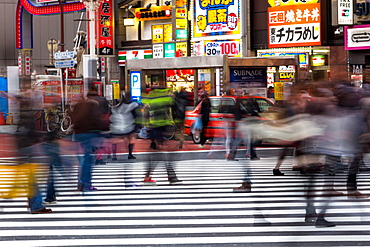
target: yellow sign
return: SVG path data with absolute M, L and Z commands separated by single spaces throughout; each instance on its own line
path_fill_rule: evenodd
M 164 32 L 163 30 L 164 35 L 163 42 L 171 42 L 172 40 L 172 24 L 164 24 L 163 26 Z
M 116 99 L 120 99 L 120 86 L 118 81 L 111 81 L 114 83 L 113 86 L 113 95 L 114 97 L 112 98 Z
M 176 19 L 176 28 L 179 29 L 186 29 L 187 27 L 187 20 L 185 19 Z
M 268 0 L 269 6 L 272 7 L 284 6 L 289 5 L 306 4 L 319 3 L 319 0 L 286 0 Z
M 187 12 L 186 8 L 176 8 L 176 18 L 188 19 L 187 18 Z
M 159 43 L 163 42 L 163 25 L 152 25 L 152 43 Z
M 176 0 L 176 7 L 181 7 L 185 5 L 187 5 L 187 0 Z
M 176 43 L 176 51 L 175 56 L 178 57 L 186 57 L 187 55 L 187 43 L 185 42 L 179 42 L 181 43 Z
M 284 83 L 282 82 L 275 82 L 274 85 L 274 96 L 275 100 L 284 100 Z

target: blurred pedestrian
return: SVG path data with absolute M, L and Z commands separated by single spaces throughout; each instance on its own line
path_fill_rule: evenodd
M 96 159 L 95 164 L 103 165 L 106 164 L 103 160 L 103 155 L 104 151 L 106 148 L 105 143 L 106 135 L 103 135 L 103 132 L 108 132 L 110 127 L 110 118 L 111 112 L 109 102 L 104 97 L 100 96 L 97 88 L 92 86 L 87 94 L 87 98 L 94 101 L 98 102 L 98 113 L 101 123 L 100 132 L 101 130 L 101 137 L 97 138 L 95 154 L 96 154 Z
M 205 132 L 209 122 L 209 117 L 211 110 L 211 104 L 210 100 L 206 91 L 204 91 L 201 95 L 201 100 L 199 103 L 201 106 L 199 113 L 202 121 L 202 129 L 200 133 L 200 143 L 199 147 L 202 148 L 204 148 L 205 142 L 206 144 L 207 139 L 205 136 Z
M 99 106 L 100 106 L 98 101 L 91 99 L 81 100 L 76 104 L 72 113 L 72 120 L 74 124 L 74 134 L 73 139 L 78 142 L 79 142 L 83 150 L 83 157 L 81 163 L 81 170 L 79 178 L 79 190 L 85 191 L 89 191 L 98 190 L 92 186 L 92 166 L 95 162 L 95 158 L 93 154 L 96 149 L 100 147 L 103 136 L 101 132 L 102 130 L 106 129 L 106 124 L 103 119 Z
M 184 138 L 185 140 L 184 133 L 184 124 L 186 108 L 188 101 L 188 95 L 184 88 L 185 87 L 180 87 L 178 91 L 174 92 L 174 100 L 173 115 L 177 131 L 179 132 L 176 132 L 176 139 L 179 140 L 179 144 L 178 148 L 181 149 L 183 148 Z
M 113 138 L 120 138 L 128 140 L 128 159 L 137 159 L 133 154 L 134 143 L 133 141 L 136 134 L 135 131 L 135 121 L 134 116 L 132 112 L 140 105 L 136 102 L 126 103 L 125 97 L 123 93 L 119 103 L 111 108 L 112 114 L 110 117 L 111 124 L 110 125 L 110 130 Z M 117 155 L 116 157 L 117 149 L 117 143 L 112 143 L 112 159 L 117 161 Z
M 144 180 L 143 179 L 144 184 L 155 185 L 156 181 L 152 179 L 152 174 L 158 164 L 164 162 L 168 177 L 167 178 L 170 184 L 177 184 L 182 182 L 177 178 L 172 162 L 169 157 L 164 151 L 167 149 L 168 152 L 169 150 L 168 146 L 166 149 L 167 142 L 166 144 L 163 135 L 167 126 L 172 124 L 172 119 L 169 111 L 174 105 L 173 98 L 169 90 L 170 89 L 162 89 L 156 88 L 144 97 L 143 98 L 143 104 L 145 104 L 147 109 L 149 112 L 149 118 L 147 122 L 149 130 L 150 136 L 151 141 L 150 148 L 152 152 L 147 158 L 147 165 Z
M 36 154 L 37 147 L 42 141 L 43 136 L 41 132 L 36 131 L 36 123 L 34 118 L 35 110 L 33 107 L 32 91 L 27 91 L 22 94 L 15 97 L 19 104 L 19 122 L 18 126 L 17 131 L 14 135 L 18 154 L 19 165 L 25 164 L 29 164 L 31 166 L 35 166 L 35 164 L 39 163 L 36 158 L 37 152 Z M 30 170 L 28 188 L 28 206 L 32 214 L 52 213 L 52 210 L 45 207 L 43 203 L 42 198 L 37 181 L 35 178 L 36 175 L 32 168 L 32 171 Z

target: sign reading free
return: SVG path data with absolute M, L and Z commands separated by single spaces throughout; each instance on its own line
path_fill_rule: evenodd
M 228 41 L 205 41 L 205 52 L 206 56 L 221 55 L 227 55 L 230 57 L 239 57 L 241 56 L 240 49 L 240 40 L 230 40 Z

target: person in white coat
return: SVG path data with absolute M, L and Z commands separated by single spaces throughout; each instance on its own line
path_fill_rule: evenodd
M 135 119 L 132 111 L 139 106 L 138 103 L 134 102 L 129 103 L 125 103 L 125 98 L 123 94 L 119 103 L 111 108 L 112 115 L 110 117 L 111 124 L 110 125 L 110 130 L 113 137 L 128 139 L 128 159 L 136 159 L 136 157 L 132 155 L 134 145 L 133 140 L 135 136 Z M 116 157 L 117 149 L 117 143 L 112 143 L 112 159 L 117 161 L 117 155 Z

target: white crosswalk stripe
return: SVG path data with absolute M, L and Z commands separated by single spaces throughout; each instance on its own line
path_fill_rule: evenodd
M 124 177 L 128 170 L 136 183 L 141 185 L 145 169 L 145 163 L 140 161 L 129 163 L 110 163 L 94 166 L 93 184 L 99 190 L 90 192 L 76 192 L 77 169 L 73 170 L 70 177 L 56 176 L 57 197 L 58 203 L 46 206 L 52 208 L 53 213 L 32 215 L 27 211 L 27 198 L 0 199 L 0 246 L 161 246 L 328 246 L 370 246 L 370 199 L 355 200 L 344 196 L 332 198 L 326 219 L 336 223 L 336 227 L 328 228 L 315 228 L 314 224 L 305 223 L 304 218 L 306 203 L 304 192 L 306 177 L 291 169 L 293 159 L 287 159 L 282 166 L 285 176 L 272 176 L 272 170 L 278 158 L 272 157 L 250 162 L 253 184 L 251 193 L 234 193 L 232 189 L 239 186 L 244 176 L 243 166 L 248 162 L 244 159 L 237 162 L 228 162 L 224 160 L 189 160 L 176 162 L 176 173 L 182 184 L 170 186 L 164 166 L 158 165 L 153 174 L 153 179 L 157 180 L 157 186 L 145 186 L 125 189 Z M 362 192 L 370 194 L 370 187 L 367 173 L 361 173 L 358 178 L 358 185 Z M 339 173 L 336 177 L 335 186 L 337 190 L 345 192 L 346 184 L 346 173 Z M 272 224 L 259 226 L 254 225 L 260 213 Z M 324 184 L 324 177 L 317 177 L 317 189 Z M 326 200 L 318 196 L 316 202 L 319 207 Z

